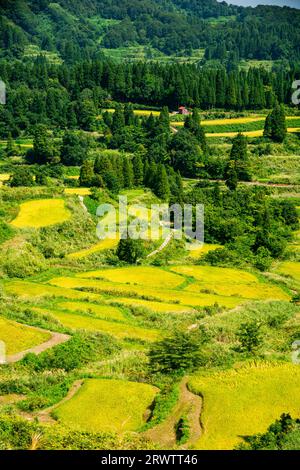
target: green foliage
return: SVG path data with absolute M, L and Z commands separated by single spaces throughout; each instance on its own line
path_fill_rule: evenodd
M 121 239 L 119 242 L 116 253 L 120 261 L 123 261 L 130 264 L 134 264 L 145 256 L 145 251 L 144 242 L 139 239 L 135 240 L 131 238 Z
M 265 123 L 264 136 L 269 138 L 276 142 L 282 143 L 286 137 L 287 131 L 286 121 L 285 114 L 284 105 L 277 105 L 267 117 Z
M 175 429 L 177 444 L 182 445 L 186 443 L 189 439 L 190 435 L 190 428 L 189 423 L 186 417 L 182 416 L 178 421 L 175 426 Z
M 32 171 L 29 168 L 25 167 L 18 167 L 14 169 L 13 173 L 10 178 L 8 184 L 12 187 L 20 187 L 24 186 L 29 187 L 34 186 L 35 182 L 34 179 L 34 175 Z
M 80 177 L 79 182 L 80 180 L 80 186 L 85 187 L 89 187 L 93 185 L 95 175 L 94 172 L 94 165 L 92 161 L 90 160 L 85 160 L 81 168 L 80 173 Z
M 161 341 L 153 344 L 149 353 L 150 369 L 154 372 L 160 372 L 165 374 L 184 373 L 194 370 L 203 365 L 203 360 L 200 348 L 209 340 L 208 336 L 205 330 L 201 328 L 195 332 L 186 333 L 177 331 L 172 336 L 168 337 Z
M 61 161 L 64 165 L 69 166 L 80 166 L 87 158 L 87 154 L 88 146 L 87 139 L 77 133 L 73 132 L 67 131 L 64 135 L 62 142 L 61 153 Z
M 33 354 L 29 354 L 22 360 L 22 364 L 31 369 L 37 371 L 57 369 L 61 369 L 66 371 L 70 371 L 81 367 L 85 364 L 91 361 L 108 356 L 118 349 L 113 339 L 103 334 L 86 334 L 82 333 L 75 335 L 68 341 L 50 350 L 44 352 L 38 356 Z
M 257 352 L 257 351 L 262 345 L 263 340 L 262 335 L 260 330 L 261 326 L 258 322 L 252 321 L 253 322 L 243 323 L 236 334 L 238 340 L 239 340 L 240 344 L 239 351 L 253 354 Z

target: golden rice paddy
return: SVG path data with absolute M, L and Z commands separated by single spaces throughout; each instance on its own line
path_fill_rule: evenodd
M 119 240 L 117 239 L 112 239 L 109 238 L 102 240 L 89 248 L 78 251 L 67 255 L 66 258 L 71 259 L 81 259 L 102 251 L 114 249 L 117 247 Z
M 100 379 L 88 379 L 72 399 L 58 407 L 54 412 L 60 422 L 73 428 L 88 432 L 108 432 L 121 433 L 131 431 L 138 431 L 144 423 L 144 415 L 146 411 L 151 405 L 158 390 L 159 389 L 147 384 L 118 380 Z
M 4 318 L 0 316 L 0 341 L 4 341 L 6 348 L 6 352 L 8 355 L 12 355 L 22 351 L 25 351 L 49 340 L 52 334 L 49 333 L 40 331 L 40 330 L 29 327 Z
M 112 282 L 130 284 L 134 284 L 151 285 L 152 287 L 167 288 L 175 288 L 184 282 L 184 278 L 176 274 L 160 269 L 154 267 L 140 266 L 130 267 L 110 269 L 101 270 L 84 273 L 80 273 L 77 277 L 86 278 L 98 278 L 107 280 Z
M 40 200 L 33 200 L 25 202 L 21 204 L 19 213 L 15 220 L 10 223 L 17 228 L 39 228 L 58 224 L 64 222 L 70 218 L 71 214 L 69 210 L 65 208 L 65 203 L 63 199 L 44 199 Z
M 294 417 L 299 416 L 300 406 L 299 388 L 300 384 L 300 369 L 298 365 L 286 364 L 272 364 L 264 363 L 216 373 L 209 375 L 192 377 L 189 381 L 189 387 L 195 393 L 200 394 L 203 398 L 203 410 L 201 418 L 204 429 L 203 434 L 197 443 L 195 447 L 202 450 L 230 450 L 242 442 L 241 436 L 246 436 L 266 432 L 267 428 L 283 413 L 289 413 Z

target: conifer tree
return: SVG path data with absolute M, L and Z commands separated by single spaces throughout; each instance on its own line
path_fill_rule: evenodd
M 283 142 L 286 136 L 287 132 L 286 120 L 284 106 L 282 105 L 277 105 L 267 117 L 266 119 L 264 132 L 264 136 L 272 139 L 273 141 L 281 143 Z
M 156 176 L 155 193 L 158 197 L 164 201 L 168 201 L 170 197 L 170 187 L 168 179 L 168 177 L 165 166 L 161 164 L 159 164 L 157 168 Z
M 134 182 L 136 186 L 142 186 L 144 177 L 144 168 L 143 163 L 141 157 L 139 153 L 138 153 L 134 156 L 133 161 L 133 162 Z
M 233 144 L 232 146 L 230 155 L 230 159 L 236 161 L 245 161 L 248 159 L 247 148 L 247 138 L 241 133 L 239 133 L 233 140 Z
M 231 191 L 235 191 L 237 189 L 238 181 L 238 176 L 237 174 L 235 161 L 231 160 L 228 163 L 226 170 L 226 185 Z
M 159 124 L 163 131 L 169 133 L 170 131 L 170 123 L 169 110 L 167 106 L 163 107 L 159 117 Z
M 134 176 L 132 163 L 130 159 L 128 157 L 124 157 L 123 160 L 123 170 L 124 184 L 124 188 L 129 189 L 133 187 L 134 180 Z
M 114 115 L 113 113 L 112 129 L 111 129 L 113 133 L 116 133 L 121 131 L 125 126 L 125 120 L 124 113 L 123 109 L 121 105 L 118 105 L 115 110 Z

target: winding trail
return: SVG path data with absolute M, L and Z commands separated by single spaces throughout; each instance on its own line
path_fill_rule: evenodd
M 21 360 L 29 353 L 33 353 L 37 355 L 55 346 L 66 342 L 70 339 L 69 335 L 53 332 L 35 327 L 29 327 L 39 331 L 44 332 L 51 334 L 51 338 L 47 341 L 27 350 L 18 353 L 13 355 L 7 356 L 6 361 L 7 364 L 15 363 Z
M 176 440 L 175 427 L 180 418 L 184 416 L 187 418 L 190 429 L 190 436 L 188 442 L 180 448 L 184 449 L 191 447 L 200 437 L 203 431 L 201 423 L 202 400 L 200 396 L 194 394 L 189 390 L 187 384 L 189 378 L 185 377 L 180 384 L 180 396 L 178 401 L 169 417 L 162 423 L 144 432 L 144 436 L 155 443 L 159 444 L 162 448 L 171 449 L 178 447 Z
M 80 205 L 86 214 L 87 212 L 88 214 L 88 209 L 84 203 L 84 197 L 80 195 L 78 196 L 80 204 Z
M 168 245 L 171 241 L 174 235 L 172 231 L 171 233 L 168 234 L 168 235 L 164 241 L 160 246 L 160 247 L 155 250 L 149 254 L 148 254 L 146 258 L 149 258 L 154 256 L 164 250 Z
M 81 379 L 74 382 L 72 386 L 65 397 L 59 402 L 48 408 L 41 411 L 36 415 L 39 421 L 39 422 L 48 423 L 52 423 L 56 422 L 51 416 L 51 412 L 66 402 L 72 399 L 82 386 L 84 382 L 85 381 Z

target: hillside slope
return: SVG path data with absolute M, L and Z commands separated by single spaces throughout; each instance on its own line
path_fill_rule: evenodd
M 0 55 L 22 58 L 30 56 L 33 47 L 37 50 L 57 54 L 63 59 L 71 61 L 83 57 L 93 57 L 104 48 L 115 48 L 138 45 L 158 50 L 168 55 L 180 52 L 184 55 L 189 55 L 193 49 L 206 49 L 206 58 L 223 60 L 230 54 L 236 58 L 273 60 L 300 56 L 299 44 L 300 38 L 299 27 L 300 11 L 287 8 L 260 6 L 256 8 L 246 8 L 220 3 L 215 0 L 125 0 L 121 2 L 114 0 L 84 0 L 80 1 L 58 0 L 54 3 L 49 0 L 0 0 Z

